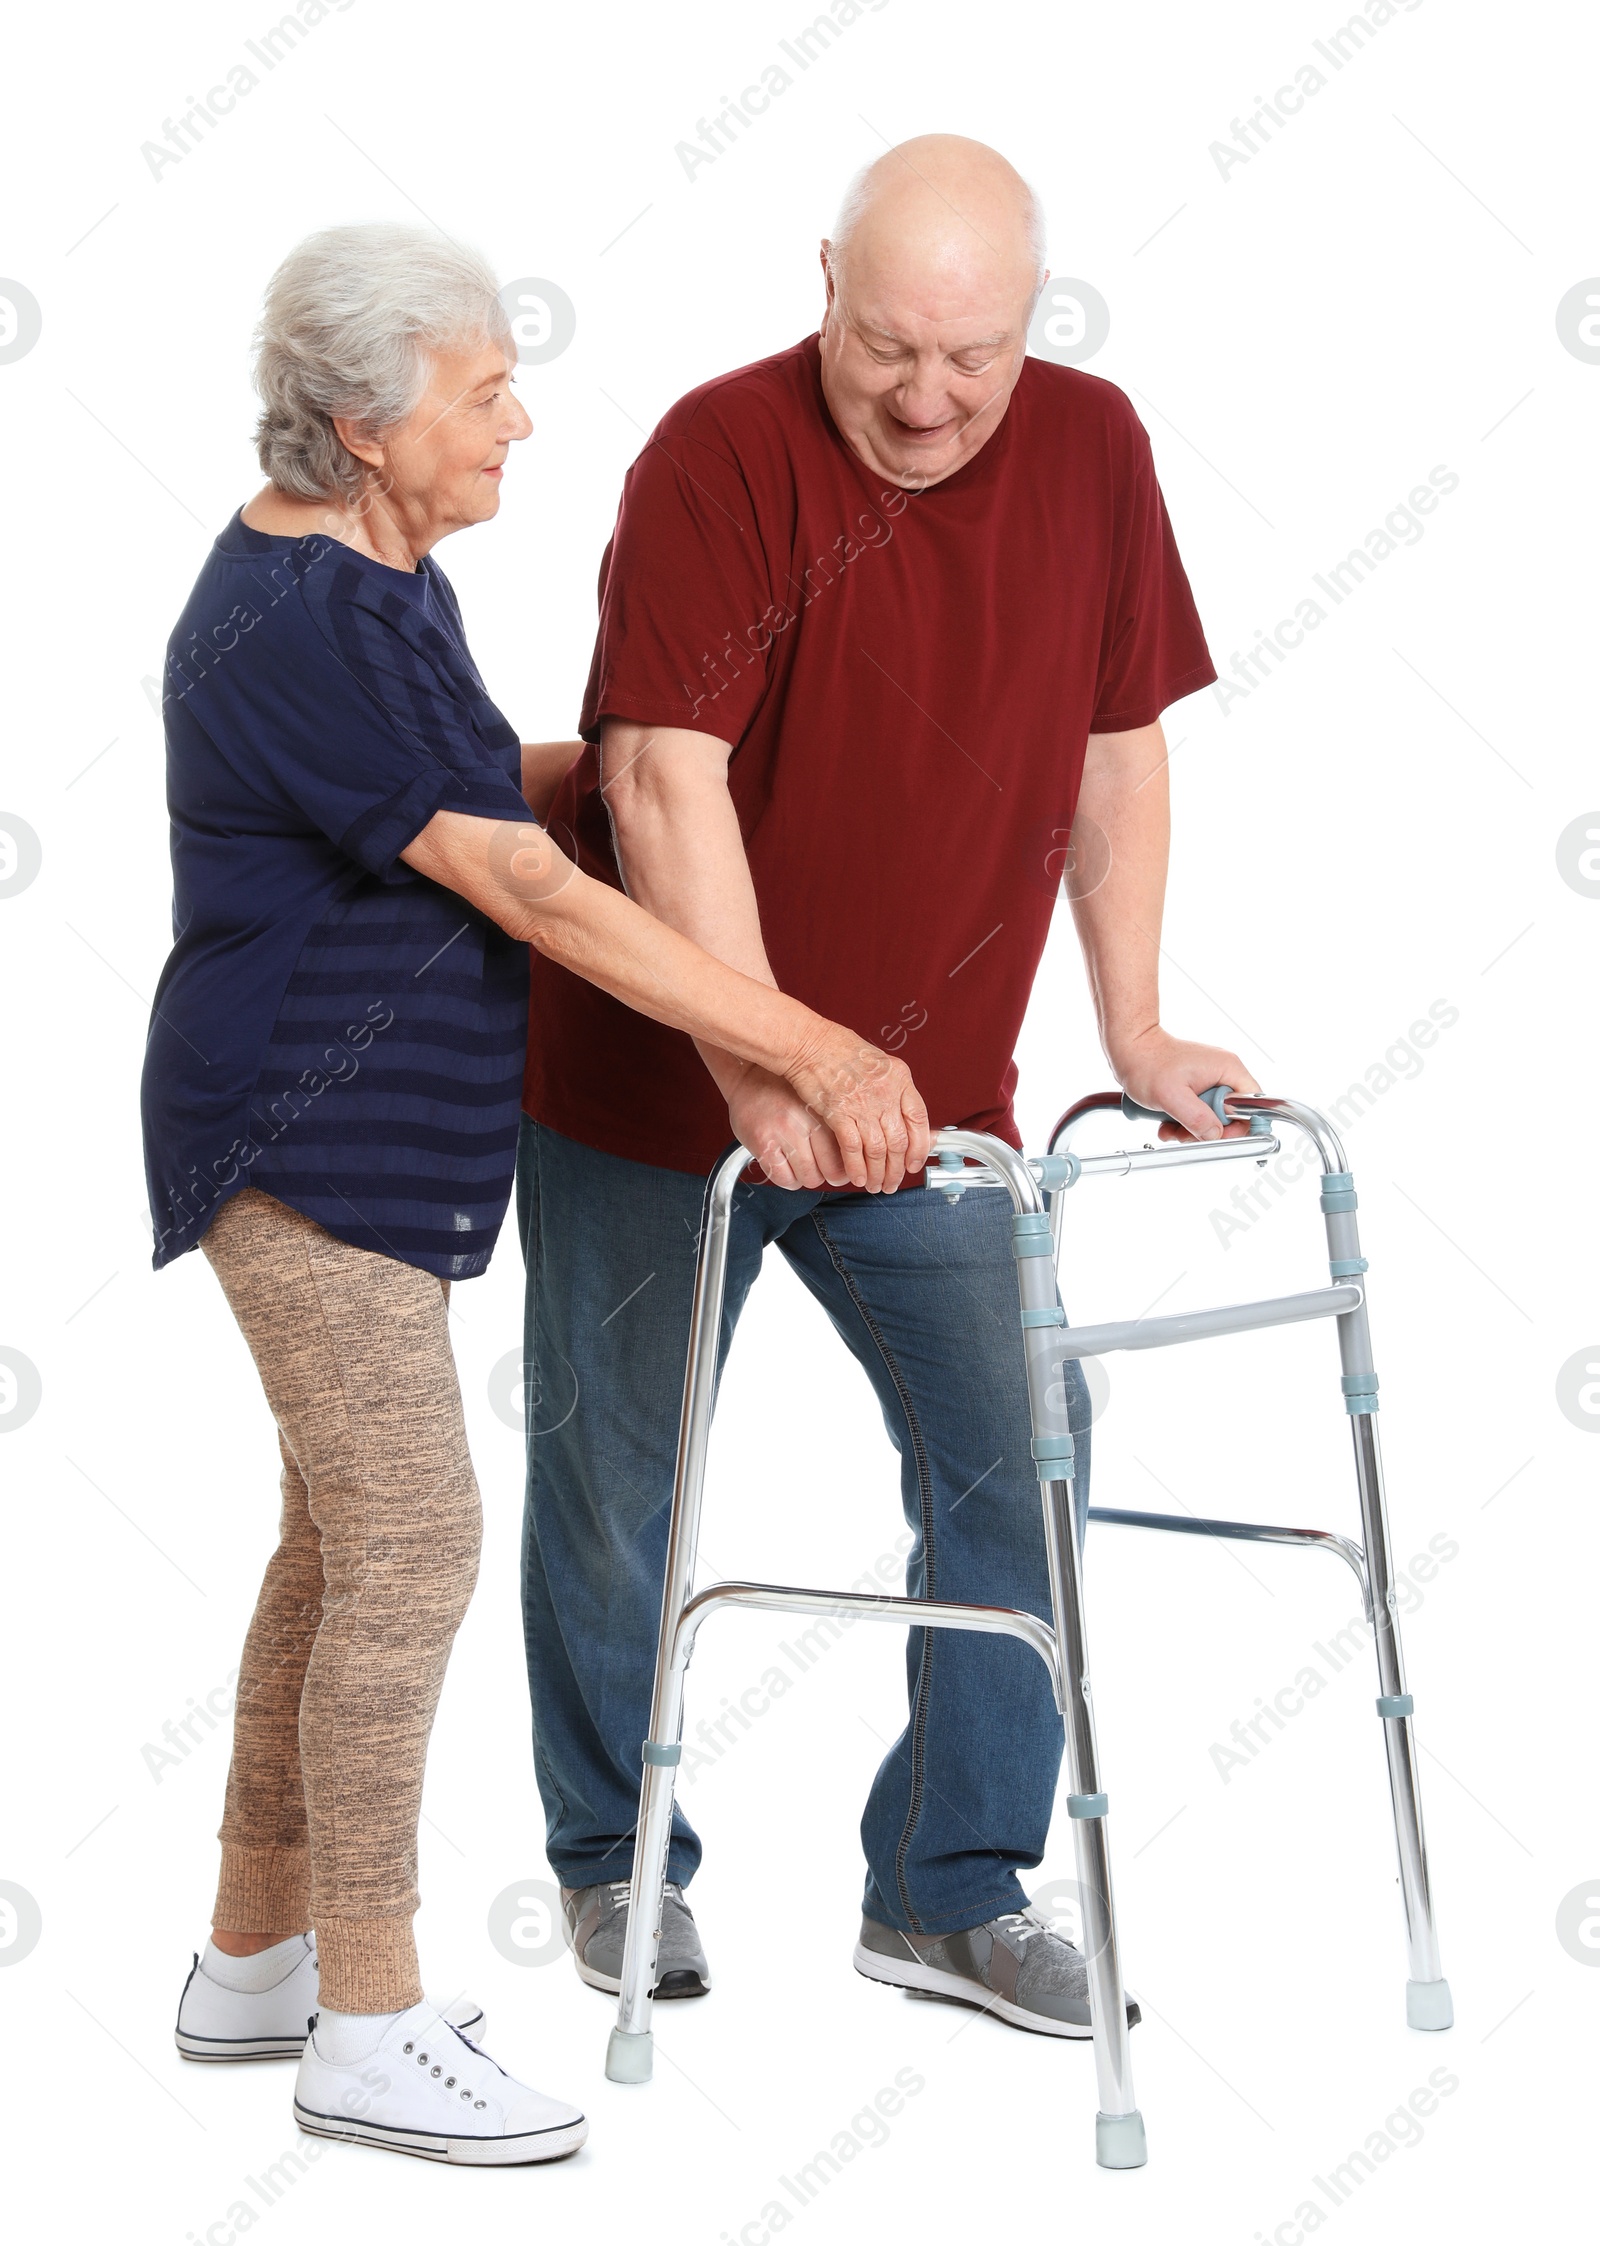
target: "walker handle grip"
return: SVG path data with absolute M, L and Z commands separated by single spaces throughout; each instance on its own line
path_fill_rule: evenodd
M 1167 1122 L 1176 1120 L 1165 1113 L 1136 1103 L 1125 1091 L 1121 1100 L 1121 1113 L 1128 1122 L 1141 1121 Z M 1218 1084 L 1197 1095 L 1203 1103 L 1210 1107 L 1220 1123 L 1227 1124 L 1224 1102 L 1233 1095 L 1233 1088 Z

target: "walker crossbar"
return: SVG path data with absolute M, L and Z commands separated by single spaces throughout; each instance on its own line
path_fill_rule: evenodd
M 1089 1507 L 1088 1521 L 1160 1531 L 1169 1531 L 1218 1539 L 1258 1541 L 1311 1550 L 1326 1550 L 1342 1558 L 1357 1577 L 1369 1621 L 1371 1617 L 1371 1596 L 1363 1551 L 1357 1543 L 1333 1532 L 1305 1528 L 1265 1525 L 1165 1513 Z
M 1029 1159 L 1027 1166 L 1047 1192 L 1074 1182 L 1079 1175 L 1125 1175 L 1135 1171 L 1169 1169 L 1241 1159 L 1262 1162 L 1282 1148 L 1276 1136 L 1253 1136 L 1179 1143 L 1080 1156 Z M 954 1151 L 946 1150 L 928 1170 L 926 1182 L 953 1200 L 967 1190 L 1004 1188 L 1006 1180 L 982 1163 L 964 1162 Z
M 1091 1521 L 1335 1551 L 1356 1573 L 1374 1634 L 1409 1947 L 1408 2018 L 1413 2027 L 1448 2028 L 1451 1998 L 1439 1970 L 1420 1814 L 1417 1762 L 1399 1646 L 1398 1617 L 1375 1423 L 1376 1391 L 1355 1223 L 1356 1195 L 1336 1133 L 1319 1114 L 1294 1102 L 1239 1096 L 1220 1086 L 1201 1096 L 1223 1122 L 1247 1121 L 1249 1135 L 1080 1155 L 1064 1143 L 1082 1116 L 1119 1107 L 1129 1120 L 1153 1115 L 1114 1093 L 1091 1095 L 1061 1117 L 1046 1157 L 1031 1162 L 1000 1139 L 963 1129 L 935 1132 L 925 1184 L 955 1199 L 976 1186 L 1008 1192 L 1035 1466 L 1043 1507 L 1052 1621 L 1009 1608 L 733 1581 L 692 1588 L 718 1357 L 734 1190 L 751 1157 L 736 1145 L 708 1179 L 693 1302 L 649 1732 L 642 1746 L 643 1777 L 617 2020 L 606 2059 L 610 2079 L 643 2083 L 652 2073 L 651 2013 L 683 1717 L 685 1674 L 701 1622 L 720 1607 L 739 1607 L 1005 1634 L 1029 1644 L 1045 1664 L 1062 1718 L 1098 2094 L 1096 2157 L 1107 2168 L 1140 2167 L 1146 2158 L 1143 2123 L 1134 2100 L 1110 1874 L 1107 1799 L 1101 1788 L 1089 1678 L 1079 1548 L 1073 1525 L 1073 1450 L 1063 1370 L 1065 1360 L 1331 1316 L 1339 1333 L 1343 1397 L 1354 1440 L 1364 1544 L 1324 1531 L 1091 1507 Z M 1278 1150 L 1280 1121 L 1310 1137 L 1321 1162 L 1332 1285 L 1285 1298 L 1090 1328 L 1067 1329 L 1055 1282 L 1065 1194 L 1080 1178 L 1239 1159 L 1261 1160 Z
M 1360 1285 L 1342 1284 L 1278 1298 L 1095 1326 L 1072 1328 L 1061 1348 L 1062 1356 L 1077 1359 L 1124 1350 L 1147 1349 L 1197 1339 L 1347 1314 L 1361 1307 L 1365 1298 Z
M 687 1601 L 679 1622 L 671 1665 L 680 1672 L 687 1667 L 699 1627 L 708 1614 L 719 1606 L 737 1606 L 772 1611 L 790 1611 L 847 1619 L 879 1619 L 915 1627 L 947 1627 L 1014 1636 L 1032 1647 L 1046 1666 L 1057 1708 L 1064 1710 L 1062 1681 L 1055 1634 L 1040 1618 L 1024 1610 L 907 1598 L 893 1595 L 817 1590 L 739 1581 L 723 1581 L 704 1588 Z

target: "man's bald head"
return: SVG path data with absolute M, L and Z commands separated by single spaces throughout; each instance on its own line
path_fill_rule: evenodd
M 1024 363 L 1027 327 L 1045 275 L 1043 214 L 1031 187 L 995 149 L 957 136 L 929 135 L 905 142 L 865 168 L 847 190 L 833 237 L 821 246 L 828 301 L 820 332 L 823 391 L 834 422 L 858 458 L 910 488 L 933 485 L 959 470 L 998 428 Z
M 1046 251 L 1044 212 L 1035 191 L 1003 156 L 985 144 L 956 135 L 934 134 L 910 139 L 863 167 L 847 187 L 828 246 L 836 273 L 855 248 L 863 261 L 891 245 L 901 256 L 914 255 L 946 265 L 966 262 L 1025 272 L 1034 292 L 1043 281 Z

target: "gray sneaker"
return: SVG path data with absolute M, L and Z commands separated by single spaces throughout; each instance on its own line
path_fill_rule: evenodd
M 1091 2034 L 1086 1962 L 1081 1952 L 1031 1909 L 1003 1914 L 977 1927 L 942 1937 L 904 1933 L 864 1918 L 854 1957 L 855 1969 L 865 1977 L 918 1994 L 973 2005 L 1016 2027 L 1060 2037 L 1089 2038 Z M 1127 1996 L 1128 2024 L 1137 2024 L 1142 2014 L 1136 2000 Z
M 581 1979 L 590 1986 L 615 1995 L 619 1990 L 632 1882 L 624 1880 L 575 1889 L 562 1887 L 561 1894 L 568 1941 Z M 663 1999 L 699 1997 L 709 1992 L 711 1976 L 695 1923 L 680 1886 L 669 1882 L 664 1889 L 663 1914 L 654 1996 Z

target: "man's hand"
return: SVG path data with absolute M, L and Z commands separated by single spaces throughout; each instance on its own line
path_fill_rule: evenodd
M 769 1182 L 784 1189 L 817 1190 L 825 1186 L 842 1187 L 850 1181 L 834 1133 L 803 1104 L 786 1081 L 752 1065 L 728 1089 L 729 1117 L 735 1136 L 755 1157 Z
M 1221 1083 L 1237 1094 L 1258 1094 L 1260 1087 L 1238 1055 L 1224 1049 L 1177 1039 L 1159 1028 L 1152 1028 L 1110 1056 L 1123 1089 L 1139 1104 L 1164 1112 L 1174 1120 L 1161 1126 L 1158 1136 L 1164 1140 L 1212 1139 L 1246 1134 L 1248 1124 L 1230 1122 L 1225 1133 L 1211 1110 L 1196 1095 Z

